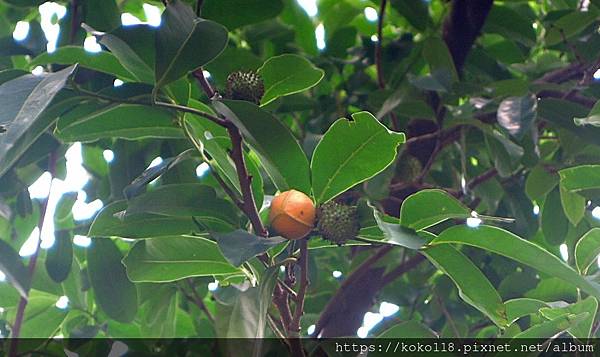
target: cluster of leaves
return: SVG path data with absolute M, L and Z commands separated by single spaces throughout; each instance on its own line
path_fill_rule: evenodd
M 594 335 L 600 287 L 594 279 L 600 247 L 600 225 L 592 213 L 600 190 L 598 84 L 593 80 L 600 56 L 599 3 L 568 0 L 560 1 L 487 3 L 475 16 L 461 2 L 392 0 L 384 13 L 378 3 L 350 0 L 320 0 L 317 17 L 310 17 L 292 0 L 223 0 L 150 2 L 162 8 L 161 26 L 121 26 L 120 13 L 127 12 L 143 18 L 142 1 L 73 0 L 65 17 L 58 22 L 61 30 L 57 50 L 46 54 L 37 19 L 38 1 L 0 1 L 0 169 L 0 266 L 10 284 L 0 284 L 5 335 L 48 338 L 59 334 L 72 337 L 288 337 L 305 336 L 311 324 L 319 336 L 353 336 L 375 300 L 399 305 L 398 317 L 371 334 L 384 337 L 549 337 L 564 333 L 582 340 Z M 332 246 L 315 235 L 292 243 L 263 228 L 271 195 L 291 188 L 306 193 L 319 205 L 335 199 L 358 205 L 361 218 L 361 233 L 342 247 Z M 59 179 L 66 175 L 64 151 L 73 142 L 82 142 L 83 165 L 91 177 L 84 190 L 89 200 L 101 199 L 106 205 L 91 221 L 75 221 L 71 212 L 76 196 L 63 195 L 54 216 L 56 242 L 49 250 L 38 250 L 28 262 L 16 253 L 35 227 L 42 228 L 49 202 L 32 201 L 26 188 L 46 170 Z M 229 73 L 254 70 L 264 80 L 264 94 L 258 103 L 223 98 Z M 30 20 L 30 34 L 26 41 L 15 42 L 11 35 L 17 20 Z M 85 36 L 93 36 L 104 49 L 98 53 L 87 53 L 82 45 Z M 92 245 L 86 249 L 71 244 L 74 234 L 92 237 Z M 319 50 L 314 34 L 317 25 L 324 27 L 326 48 Z M 379 9 L 379 20 L 371 23 L 364 14 L 365 5 Z M 70 302 L 65 310 L 54 306 L 63 294 Z M 209 172 L 197 178 L 196 167 L 207 163 Z M 102 157 L 107 149 L 116 157 L 109 165 Z M 206 284 L 218 279 L 219 289 L 209 292 Z M 41 76 L 28 73 L 39 65 L 46 70 Z M 164 159 L 158 166 L 147 167 L 157 155 Z M 342 281 L 330 275 L 333 270 L 344 272 Z

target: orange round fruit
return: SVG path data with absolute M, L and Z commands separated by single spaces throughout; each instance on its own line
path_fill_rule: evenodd
M 279 194 L 272 200 L 269 217 L 270 226 L 279 234 L 285 238 L 292 240 L 300 239 L 306 236 L 313 228 L 315 223 L 316 211 L 314 204 L 311 198 L 302 192 L 294 190 L 289 190 Z

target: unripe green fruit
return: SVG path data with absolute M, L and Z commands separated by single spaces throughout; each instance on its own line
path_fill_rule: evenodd
M 227 79 L 226 97 L 229 99 L 249 101 L 259 105 L 265 91 L 263 79 L 256 72 L 252 71 L 245 72 L 241 71 L 237 71 L 230 74 Z
M 341 204 L 331 201 L 324 204 L 319 208 L 317 216 L 318 222 L 317 228 L 323 237 L 325 239 L 342 246 L 347 240 L 355 238 L 359 232 L 360 228 L 357 207 Z

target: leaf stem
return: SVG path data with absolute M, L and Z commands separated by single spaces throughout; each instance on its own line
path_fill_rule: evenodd
M 48 165 L 48 171 L 51 176 L 50 184 L 48 190 L 48 196 L 40 202 L 40 215 L 37 226 L 39 230 L 39 236 L 36 248 L 34 253 L 31 257 L 28 266 L 29 280 L 32 280 L 36 268 L 40 250 L 43 227 L 48 207 L 50 196 L 52 189 L 52 181 L 55 175 L 57 159 L 57 151 L 55 150 L 50 153 Z M 28 301 L 27 297 L 21 297 L 18 305 L 14 324 L 11 333 L 11 341 L 9 353 L 9 357 L 15 357 L 18 353 L 18 344 L 25 311 Z M 27 293 L 28 296 L 29 291 Z

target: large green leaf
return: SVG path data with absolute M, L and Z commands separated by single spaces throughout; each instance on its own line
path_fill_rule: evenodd
M 531 25 L 531 21 L 510 7 L 505 5 L 496 4 L 492 8 L 487 17 L 483 30 L 485 32 L 497 33 L 507 38 L 513 39 L 521 43 L 526 46 L 533 46 L 536 41 L 536 35 L 535 31 Z
M 563 186 L 562 181 L 559 185 L 560 197 L 564 213 L 570 222 L 575 226 L 583 219 L 585 213 L 586 205 L 586 199 L 582 196 L 576 192 L 570 191 Z
M 0 125 L 4 130 L 0 135 L 0 177 L 54 122 L 55 116 L 42 115 L 58 93 L 65 85 L 67 80 L 75 70 L 76 66 L 71 66 L 58 72 L 38 76 L 26 75 L 4 83 L 0 85 L 0 105 L 3 109 L 0 113 Z
M 127 201 L 118 201 L 110 204 L 103 208 L 97 215 L 89 229 L 88 236 L 93 237 L 118 237 L 131 239 L 190 234 L 198 229 L 191 217 L 178 217 L 150 214 L 139 214 L 124 216 L 127 206 Z
M 538 313 L 541 308 L 549 306 L 548 304 L 540 300 L 528 298 L 516 298 L 507 301 L 504 303 L 506 308 L 507 316 L 509 324 L 510 324 L 525 316 Z
M 82 47 L 74 46 L 59 47 L 56 51 L 49 53 L 45 53 L 34 58 L 30 64 L 33 67 L 40 65 L 54 64 L 65 65 L 76 63 L 83 67 L 97 71 L 113 75 L 125 81 L 135 81 L 136 79 L 128 70 L 124 68 L 112 53 L 105 51 L 94 53 L 87 51 Z
M 156 34 L 156 58 L 155 75 L 157 88 L 176 80 L 189 72 L 199 68 L 212 60 L 222 52 L 227 44 L 228 36 L 227 30 L 219 24 L 214 22 L 197 18 L 191 7 L 182 1 L 176 0 L 169 3 L 162 15 L 161 25 Z
M 443 72 L 449 74 L 451 83 L 458 81 L 458 74 L 451 54 L 446 44 L 442 39 L 433 37 L 426 40 L 423 47 L 423 56 L 429 65 L 431 74 Z
M 310 194 L 310 181 L 308 161 L 300 146 L 288 128 L 270 113 L 249 102 L 233 100 L 220 100 L 215 103 L 215 108 L 238 126 L 249 144 L 258 154 L 264 167 L 276 186 L 281 191 L 294 189 Z
M 217 197 L 215 190 L 212 187 L 200 184 L 191 183 L 187 184 L 175 184 L 162 186 L 130 200 L 126 212 L 126 217 L 131 215 L 142 214 L 151 214 L 167 216 L 195 216 L 201 223 L 205 223 L 214 229 L 219 230 L 229 225 L 233 226 L 237 224 L 238 216 L 235 206 L 230 202 Z
M 281 0 L 204 0 L 201 14 L 203 18 L 213 20 L 225 26 L 231 31 L 243 26 L 263 21 L 277 16 L 283 10 L 283 4 Z
M 66 317 L 68 311 L 57 308 L 55 305 L 58 299 L 57 296 L 41 292 L 35 291 L 29 299 L 25 309 L 22 327 L 19 338 L 48 338 L 52 337 Z
M 169 236 L 171 237 L 153 238 L 139 241 L 133 247 L 123 261 L 127 269 L 127 274 L 132 281 L 139 282 L 167 282 L 180 280 L 188 277 L 201 276 L 226 275 L 240 273 L 238 269 L 231 265 L 223 256 L 215 242 L 200 237 L 188 236 Z
M 418 231 L 430 227 L 446 220 L 455 218 L 460 219 L 468 219 L 471 215 L 471 210 L 446 192 L 438 189 L 424 189 L 410 196 L 403 201 L 400 214 L 400 221 L 401 225 Z
M 525 240 L 505 230 L 499 228 L 488 226 L 480 226 L 476 228 L 472 228 L 460 225 L 452 227 L 444 231 L 436 238 L 430 244 L 452 243 L 469 245 L 481 248 L 507 257 L 532 267 L 539 271 L 562 280 L 578 287 L 589 294 L 598 297 L 600 296 L 600 288 L 597 284 L 586 279 L 580 275 L 559 258 L 535 244 Z
M 139 104 L 112 104 L 108 105 L 91 102 L 80 105 L 59 118 L 55 134 L 64 141 L 71 142 L 77 141 L 88 142 L 95 141 L 102 138 L 117 138 L 132 139 L 155 138 L 183 138 L 183 131 L 174 124 L 174 114 L 170 111 Z
M 525 191 L 527 195 L 532 201 L 536 201 L 541 199 L 549 193 L 558 183 L 558 175 L 549 172 L 541 164 L 532 168 L 525 182 Z
M 438 338 L 437 334 L 428 327 L 421 323 L 417 321 L 413 320 L 408 320 L 395 325 L 384 331 L 376 337 L 379 338 L 419 338 L 423 339 Z
M 530 95 L 527 95 L 519 97 L 509 97 L 504 99 L 500 104 L 497 111 L 497 123 L 513 136 L 520 139 L 528 132 L 537 115 L 537 97 Z
M 138 305 L 138 297 L 135 285 L 129 280 L 126 274 L 125 268 L 121 262 L 122 258 L 121 253 L 115 243 L 109 239 L 96 239 L 87 250 L 87 265 L 90 282 L 94 292 L 95 300 L 99 307 L 111 318 L 117 321 L 125 323 L 132 322 L 137 313 Z
M 569 191 L 576 192 L 600 188 L 600 165 L 582 165 L 559 170 L 560 182 L 561 187 Z
M 508 325 L 506 310 L 501 298 L 496 290 L 486 277 L 473 262 L 462 253 L 452 246 L 448 245 L 434 245 L 422 251 L 432 263 L 451 278 L 459 289 L 459 293 L 462 299 L 479 310 L 487 316 L 497 325 L 501 327 Z
M 588 11 L 574 11 L 553 22 L 551 26 L 547 31 L 545 35 L 545 41 L 547 46 L 552 46 L 564 41 L 568 41 L 568 39 L 578 34 L 591 24 L 598 20 L 598 12 L 592 8 Z
M 586 313 L 589 314 L 578 323 L 566 330 L 574 337 L 581 340 L 585 340 L 592 336 L 592 330 L 598 308 L 598 302 L 595 297 L 590 296 L 585 299 L 569 305 L 565 307 L 545 307 L 540 309 L 540 313 L 548 319 L 554 319 L 567 314 L 581 314 Z
M 136 25 L 132 26 L 122 26 L 108 33 L 100 32 L 95 30 L 89 26 L 85 26 L 86 30 L 97 38 L 98 42 L 107 47 L 123 66 L 127 70 L 134 76 L 136 80 L 145 83 L 153 84 L 155 80 L 154 70 L 156 57 L 155 52 L 155 46 L 156 28 L 148 25 Z
M 19 293 L 22 297 L 27 298 L 27 293 L 30 286 L 30 278 L 28 270 L 23 263 L 18 253 L 7 243 L 3 240 L 0 240 L 0 270 L 5 274 L 8 281 Z
M 385 169 L 395 160 L 397 153 L 397 147 L 406 140 L 404 134 L 390 131 L 371 114 L 367 112 L 359 112 L 352 115 L 352 121 L 344 118 L 338 120 L 330 127 L 316 147 L 311 163 L 313 192 L 317 202 L 321 204 L 327 202 L 348 189 L 374 176 Z
M 565 215 L 562 207 L 560 193 L 557 188 L 548 194 L 544 202 L 541 214 L 541 225 L 542 231 L 547 242 L 553 245 L 557 245 L 563 243 L 567 234 L 569 226 L 569 221 Z
M 593 264 L 600 253 L 600 228 L 593 228 L 583 235 L 576 244 L 575 249 L 575 259 L 576 265 L 580 273 L 586 274 L 589 267 Z
M 46 269 L 51 279 L 58 283 L 62 282 L 66 280 L 71 270 L 71 266 L 73 261 L 73 251 L 72 238 L 70 232 L 66 231 L 58 231 L 55 235 L 55 242 L 53 246 L 48 249 L 45 261 Z
M 210 235 L 217 241 L 220 250 L 226 259 L 233 265 L 238 267 L 248 260 L 256 256 L 265 252 L 274 246 L 287 241 L 285 238 L 279 237 L 272 237 L 266 238 L 257 236 L 240 229 L 229 233 L 219 233 L 215 232 Z
M 144 284 L 142 291 L 148 294 L 148 298 L 144 302 L 140 308 L 142 314 L 141 329 L 142 335 L 146 338 L 162 338 L 177 337 L 176 332 L 176 315 L 178 303 L 177 287 L 172 284 Z
M 320 82 L 324 75 L 324 71 L 316 67 L 308 60 L 298 55 L 290 54 L 286 54 L 269 58 L 258 70 L 258 74 L 263 78 L 265 89 L 264 97 L 261 100 L 261 105 L 265 105 L 279 97 L 301 92 L 314 86 Z

